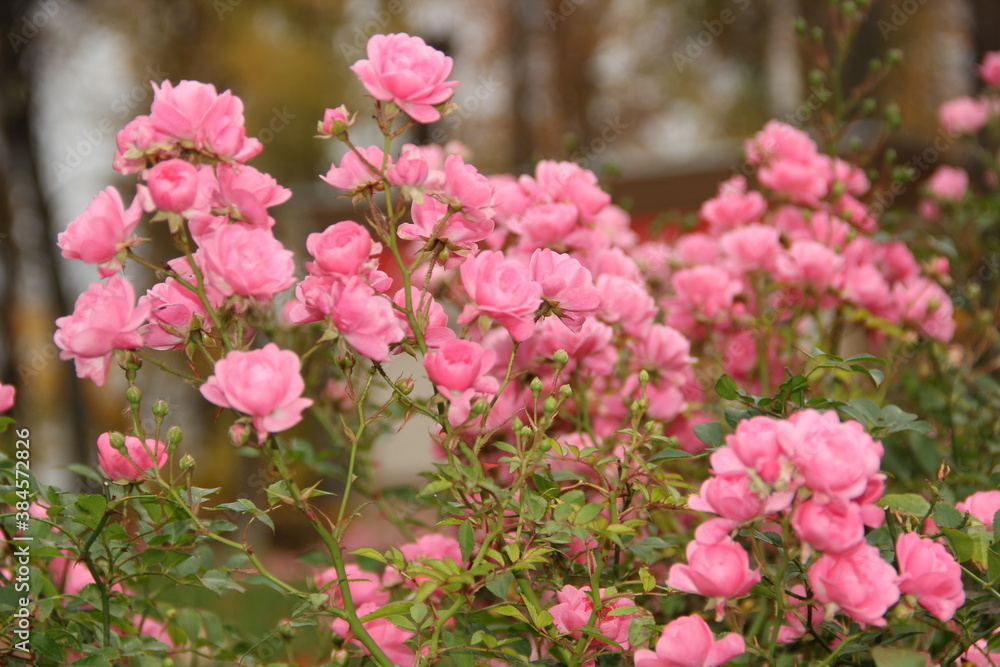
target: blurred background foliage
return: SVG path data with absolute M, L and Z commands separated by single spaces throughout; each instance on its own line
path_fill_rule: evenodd
M 405 30 L 418 35 L 455 58 L 457 112 L 410 139 L 416 142 L 461 140 L 484 172 L 525 172 L 540 158 L 572 159 L 601 174 L 612 193 L 644 222 L 667 209 L 692 210 L 740 165 L 740 143 L 772 117 L 807 126 L 803 103 L 816 93 L 791 23 L 797 15 L 823 25 L 827 3 L 808 0 L 351 0 L 5 0 L 0 5 L 0 107 L 3 123 L 0 139 L 0 379 L 19 388 L 16 416 L 43 445 L 36 455 L 43 480 L 71 484 L 61 465 L 93 458 L 97 433 L 124 423 L 117 377 L 103 390 L 75 380 L 72 364 L 57 361 L 52 338 L 55 318 L 71 312 L 75 297 L 95 275 L 60 258 L 54 239 L 102 187 L 111 182 L 130 197 L 134 184 L 111 171 L 115 132 L 135 115 L 149 112 L 149 79 L 198 79 L 232 91 L 245 102 L 248 130 L 267 145 L 254 165 L 294 190 L 294 199 L 277 210 L 279 236 L 301 256 L 306 236 L 351 213 L 316 176 L 329 168 L 333 147 L 312 137 L 325 107 L 363 108 L 363 90 L 349 70 L 372 34 Z M 905 52 L 904 65 L 879 88 L 875 97 L 900 104 L 903 124 L 893 143 L 904 156 L 930 145 L 938 131 L 936 108 L 947 99 L 976 92 L 975 64 L 986 51 L 1000 49 L 1000 6 L 993 0 L 878 0 L 845 67 L 849 84 L 862 78 L 870 61 L 897 47 Z M 168 383 L 145 390 L 166 397 L 185 429 L 186 445 L 203 450 L 202 485 L 236 487 L 251 474 L 252 462 L 237 463 L 246 474 L 234 474 L 231 450 L 186 386 Z M 955 424 L 954 409 L 971 394 L 948 398 L 911 382 L 922 406 Z M 970 410 L 979 441 L 996 436 L 996 393 Z M 959 145 L 942 156 L 942 162 L 962 163 L 971 157 Z M 913 205 L 917 188 L 910 188 L 899 204 Z M 995 212 L 987 212 L 987 224 L 995 228 Z M 975 382 L 991 382 L 992 369 Z

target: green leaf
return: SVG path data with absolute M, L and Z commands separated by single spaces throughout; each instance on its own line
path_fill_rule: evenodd
M 517 619 L 523 622 L 528 623 L 527 618 L 516 607 L 506 604 L 493 609 L 493 611 L 501 615 Z
M 723 435 L 722 425 L 717 422 L 709 422 L 707 423 L 697 424 L 692 428 L 697 438 L 710 447 L 716 447 L 721 443 Z
M 885 496 L 879 501 L 879 505 L 891 510 L 904 512 L 921 518 L 929 514 L 931 509 L 930 503 L 918 494 L 909 493 L 907 494 L 890 494 Z
M 949 528 L 957 528 L 962 525 L 965 515 L 952 505 L 943 501 L 939 501 L 935 506 L 933 514 L 933 519 L 937 526 Z
M 971 537 L 958 530 L 949 528 L 941 528 L 958 562 L 965 562 L 971 559 L 974 553 L 974 543 Z
M 648 459 L 646 463 L 654 463 L 662 460 L 675 459 L 692 458 L 691 454 L 682 450 L 670 448 L 666 448 L 660 450 Z
M 648 593 L 656 587 L 656 582 L 654 577 L 647 568 L 643 567 L 639 571 L 639 577 L 643 587 L 643 591 Z
M 409 612 L 410 618 L 419 626 L 426 617 L 428 613 L 428 608 L 426 604 L 422 602 L 414 602 L 410 607 Z
M 398 602 L 393 602 L 383 606 L 362 617 L 360 620 L 364 623 L 373 620 L 393 615 L 409 615 L 411 606 L 415 604 L 413 601 L 402 601 Z
M 437 479 L 430 482 L 419 492 L 419 496 L 423 497 L 435 495 L 452 487 L 454 485 L 451 481 L 443 479 Z
M 739 394 L 738 388 L 734 380 L 729 375 L 724 375 L 719 378 L 715 386 L 715 389 L 719 396 L 728 400 L 734 400 L 738 398 Z
M 493 595 L 500 599 L 506 599 L 510 589 L 513 579 L 513 573 L 510 571 L 504 571 L 504 572 L 486 583 L 485 586 Z
M 463 560 L 466 564 L 470 562 L 475 543 L 474 529 L 470 520 L 466 520 L 460 526 L 458 530 L 458 539 Z
M 385 557 L 375 549 L 367 547 L 362 547 L 349 552 L 353 555 L 371 559 L 387 565 L 388 562 Z
M 843 360 L 845 363 L 868 362 L 878 363 L 884 366 L 888 366 L 886 360 L 866 353 L 862 353 Z
M 929 656 L 924 653 L 902 649 L 882 647 L 874 647 L 871 652 L 877 667 L 926 667 L 929 663 Z
M 93 520 L 95 524 L 102 518 L 107 507 L 107 501 L 103 495 L 95 495 L 88 495 L 80 496 L 76 502 L 76 506 L 89 516 Z
M 598 517 L 603 509 L 603 505 L 596 503 L 591 503 L 584 506 L 577 511 L 574 522 L 579 525 L 584 525 L 589 523 Z
M 75 463 L 64 466 L 64 468 L 101 484 L 107 479 L 102 476 L 91 467 L 81 464 Z
M 1000 542 L 996 542 L 990 546 L 987 552 L 987 570 L 990 584 L 994 584 L 1000 580 Z

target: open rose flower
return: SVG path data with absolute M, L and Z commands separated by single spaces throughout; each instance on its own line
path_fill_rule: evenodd
M 900 571 L 899 587 L 903 594 L 914 595 L 922 606 L 942 622 L 948 622 L 954 615 L 956 610 L 964 603 L 966 598 L 962 582 L 962 571 L 955 559 L 944 546 L 929 538 L 920 537 L 917 533 L 910 532 L 901 535 L 896 544 L 897 555 Z
M 440 119 L 441 114 L 435 107 L 447 101 L 452 95 L 452 88 L 458 85 L 458 81 L 446 81 L 452 70 L 453 61 L 441 52 L 429 46 L 419 37 L 397 33 L 386 35 L 379 34 L 372 36 L 367 45 L 367 59 L 360 60 L 351 67 L 371 96 L 380 101 L 391 101 L 416 121 L 422 123 L 430 123 Z
M 128 248 L 139 241 L 132 233 L 142 216 L 141 205 L 137 197 L 126 211 L 120 195 L 116 189 L 109 186 L 96 196 L 86 210 L 69 224 L 66 230 L 58 235 L 58 244 L 62 250 L 63 257 L 97 265 L 100 276 L 106 278 L 119 272 L 123 267 Z
M 470 322 L 480 315 L 485 315 L 493 319 L 506 328 L 516 341 L 525 341 L 534 329 L 533 315 L 541 304 L 542 286 L 529 278 L 527 268 L 515 260 L 505 258 L 501 252 L 485 251 L 463 263 L 460 270 L 462 283 L 472 302 L 466 305 L 457 322 L 464 324 Z
M 230 408 L 252 417 L 254 426 L 261 442 L 271 433 L 289 429 L 302 420 L 301 412 L 314 402 L 310 399 L 302 397 L 305 386 L 300 370 L 300 359 L 293 351 L 280 349 L 276 344 L 270 343 L 261 349 L 249 351 L 232 351 L 215 363 L 214 373 L 200 389 L 203 396 L 212 403 L 221 407 Z
M 151 438 L 141 441 L 138 437 L 124 436 L 124 444 L 121 451 L 113 446 L 110 433 L 103 433 L 97 441 L 99 464 L 111 480 L 134 482 L 147 478 L 147 471 L 154 467 L 160 469 L 167 461 L 167 451 L 164 443 Z
M 706 622 L 698 616 L 693 615 L 677 618 L 664 627 L 663 632 L 655 647 L 655 652 L 647 649 L 638 650 L 635 654 L 635 667 L 716 667 L 744 653 L 745 645 L 743 637 L 736 633 L 729 633 L 716 640 Z
M 889 608 L 899 600 L 900 592 L 897 573 L 893 567 L 881 558 L 877 547 L 862 543 L 853 549 L 839 554 L 827 554 L 815 561 L 808 570 L 808 579 L 818 601 L 824 604 L 833 604 L 859 623 L 885 628 L 887 623 L 884 617 Z

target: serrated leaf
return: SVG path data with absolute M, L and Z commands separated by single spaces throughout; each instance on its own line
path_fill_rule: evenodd
M 871 653 L 877 667 L 926 667 L 929 663 L 929 656 L 924 653 L 902 649 L 881 646 L 872 648 Z
M 682 450 L 670 448 L 665 449 L 661 449 L 647 460 L 647 463 L 654 463 L 662 460 L 692 458 L 691 454 Z
M 471 520 L 466 520 L 459 526 L 458 533 L 458 540 L 463 561 L 467 563 L 471 562 L 472 553 L 475 547 L 475 536 Z
M 716 383 L 715 388 L 718 395 L 724 399 L 729 400 L 733 400 L 737 399 L 739 395 L 737 386 L 734 380 L 729 375 L 722 375 Z
M 517 619 L 523 622 L 528 623 L 527 618 L 515 607 L 506 603 L 505 605 L 501 605 L 493 609 L 493 611 L 501 615 Z
M 372 548 L 366 547 L 362 547 L 349 552 L 354 555 L 375 560 L 384 564 L 388 563 L 387 559 L 379 552 Z
M 959 530 L 948 528 L 941 528 L 955 556 L 957 561 L 961 563 L 969 560 L 973 557 L 974 549 L 974 544 L 972 538 Z
M 432 496 L 451 488 L 453 485 L 451 481 L 442 479 L 437 479 L 430 482 L 417 494 L 422 497 Z
M 934 506 L 933 519 L 937 527 L 957 528 L 964 522 L 964 514 L 952 505 L 946 502 L 940 501 Z
M 513 572 L 506 571 L 487 582 L 484 587 L 499 599 L 506 599 L 510 589 L 513 579 Z
M 360 619 L 364 623 L 373 620 L 393 615 L 409 615 L 410 608 L 415 602 L 407 601 L 400 601 L 387 604 L 367 614 Z
M 633 605 L 628 606 L 624 606 L 615 608 L 608 612 L 607 616 L 612 617 L 626 616 L 639 613 L 640 609 Z
M 590 503 L 585 505 L 577 511 L 574 520 L 577 525 L 584 525 L 589 523 L 598 517 L 603 509 L 603 505 L 596 503 Z

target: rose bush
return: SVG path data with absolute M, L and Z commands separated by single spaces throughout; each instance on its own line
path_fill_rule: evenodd
M 872 174 L 835 154 L 832 140 L 851 120 L 831 111 L 816 135 L 772 121 L 744 146 L 750 175 L 729 179 L 699 211 L 697 228 L 672 240 L 642 239 L 590 172 L 573 163 L 541 161 L 532 174 L 485 176 L 456 153 L 398 142 L 412 124 L 433 122 L 449 111 L 451 61 L 417 37 L 377 34 L 354 70 L 371 96 L 384 147 L 356 147 L 348 134 L 356 116 L 343 108 L 327 110 L 319 131 L 347 149 L 323 178 L 335 194 L 352 195 L 366 215 L 309 234 L 304 276 L 274 232 L 282 228 L 269 209 L 288 199 L 288 190 L 245 163 L 263 148 L 247 137 L 239 98 L 193 80 L 155 85 L 152 109 L 119 133 L 115 169 L 139 177 L 137 196 L 128 210 L 115 190 L 105 190 L 59 239 L 66 257 L 95 265 L 100 276 L 59 323 L 56 342 L 81 376 L 103 385 L 115 357 L 124 374 L 131 434 L 105 432 L 94 445 L 104 474 L 77 466 L 101 491 L 76 495 L 38 483 L 5 458 L 6 534 L 35 541 L 31 594 L 38 607 L 30 647 L 0 645 L 8 664 L 298 664 L 613 665 L 986 664 L 995 657 L 1000 570 L 996 496 L 942 463 L 936 479 L 894 474 L 900 437 L 940 435 L 944 422 L 927 423 L 885 401 L 897 360 L 940 348 L 957 333 L 941 259 L 918 260 L 912 249 L 879 228 Z M 165 400 L 145 401 L 139 384 L 152 371 L 174 374 L 213 406 L 233 445 L 262 463 L 263 494 L 220 502 L 217 491 L 196 486 L 196 458 L 182 448 L 182 428 Z M 371 445 L 409 417 L 424 420 L 438 463 L 422 488 L 391 495 L 376 487 Z M 224 594 L 260 588 L 282 600 L 264 637 L 177 592 L 186 586 Z M 274 530 L 287 509 L 303 517 L 319 546 L 288 568 L 247 531 L 256 523 Z M 345 535 L 357 514 L 352 493 L 370 499 L 401 536 L 395 546 L 346 549 Z M 175 255 L 160 265 L 140 255 L 139 214 L 167 227 Z M 947 173 L 930 183 L 935 215 L 959 204 L 963 181 Z M 147 268 L 158 282 L 138 299 L 124 268 Z M 433 387 L 425 394 L 392 361 L 413 358 Z M 981 125 L 976 114 L 959 107 L 942 116 L 965 132 Z M 846 49 L 858 23 L 850 13 L 840 43 Z M 5 554 L 3 579 L 14 579 L 20 565 Z M 13 392 L 0 386 L 0 410 L 13 402 Z M 996 80 L 993 56 L 982 67 L 988 81 Z

